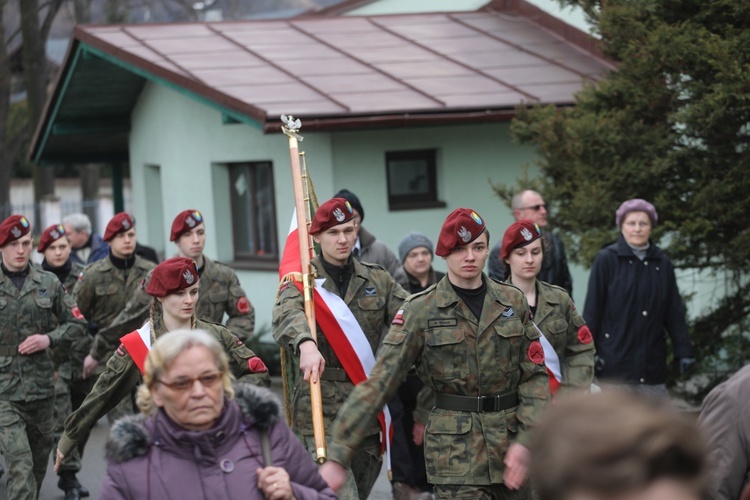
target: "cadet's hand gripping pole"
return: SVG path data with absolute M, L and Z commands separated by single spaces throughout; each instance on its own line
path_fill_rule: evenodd
M 281 129 L 289 137 L 290 156 L 296 213 L 297 217 L 301 267 L 303 280 L 304 308 L 308 324 L 312 337 L 317 342 L 315 314 L 313 304 L 313 286 L 310 260 L 313 249 L 312 243 L 308 232 L 308 227 L 311 222 L 309 217 L 303 184 L 299 156 L 298 141 L 303 141 L 302 137 L 297 134 L 301 125 L 300 119 L 294 120 L 293 116 L 282 115 L 281 119 L 284 124 Z M 316 462 L 323 463 L 326 459 L 326 444 L 324 427 L 320 378 L 322 374 L 318 374 L 317 381 L 310 380 L 311 405 L 314 437 L 316 452 Z

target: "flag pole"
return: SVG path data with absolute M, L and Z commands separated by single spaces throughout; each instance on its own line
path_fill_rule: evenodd
M 300 119 L 295 120 L 292 116 L 281 115 L 282 130 L 289 140 L 290 155 L 295 206 L 298 223 L 298 231 L 302 277 L 305 314 L 311 334 L 317 345 L 317 332 L 313 301 L 313 291 L 311 258 L 312 248 L 308 228 L 310 222 L 299 159 L 300 155 L 298 142 L 304 139 L 297 133 L 301 126 Z M 327 458 L 320 378 L 322 374 L 318 374 L 317 380 L 313 382 L 313 377 L 310 378 L 310 389 L 313 430 L 317 463 L 323 463 Z

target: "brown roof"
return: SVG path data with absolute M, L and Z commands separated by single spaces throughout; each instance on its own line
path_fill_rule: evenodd
M 31 157 L 41 155 L 54 125 L 69 135 L 78 133 L 97 92 L 107 92 L 102 69 L 86 66 L 97 62 L 138 76 L 172 84 L 233 114 L 253 118 L 267 131 L 278 131 L 279 117 L 284 112 L 305 119 L 305 130 L 497 119 L 508 119 L 519 102 L 571 105 L 583 81 L 596 81 L 614 66 L 599 55 L 591 38 L 563 23 L 544 25 L 544 16 L 535 19 L 516 8 L 498 12 L 498 1 L 478 12 L 321 18 L 317 17 L 287 20 L 170 24 L 157 24 L 77 27 L 60 79 L 34 139 Z M 97 75 L 96 88 L 83 88 L 92 75 Z M 140 89 L 134 82 L 128 86 L 130 100 Z M 67 110 L 71 110 L 70 127 L 60 123 Z M 81 50 L 97 55 L 93 63 L 90 57 L 76 57 Z M 59 146 L 75 143 L 75 137 L 67 137 Z M 91 110 L 99 122 L 108 117 Z M 129 118 L 121 117 L 120 134 Z M 520 0 L 503 0 L 517 6 Z M 101 99 L 113 100 L 111 93 Z

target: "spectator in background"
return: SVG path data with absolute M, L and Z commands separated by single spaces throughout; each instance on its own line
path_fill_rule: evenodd
M 712 500 L 735 500 L 739 498 L 744 486 L 750 481 L 750 365 L 747 365 L 736 373 L 728 380 L 714 388 L 705 398 L 698 423 L 707 440 L 709 473 L 709 495 Z
M 531 480 L 540 500 L 702 500 L 704 487 L 703 444 L 694 425 L 671 408 L 657 400 L 640 398 L 625 393 L 606 392 L 597 394 L 558 398 L 535 431 L 532 445 Z
M 417 409 L 417 398 L 424 386 L 415 369 L 411 368 L 399 389 L 396 397 L 389 404 L 393 418 L 394 434 L 392 445 L 392 486 L 394 500 L 408 499 L 429 498 L 432 488 L 427 481 L 423 446 L 414 443 L 412 439 L 412 430 L 415 422 L 414 413 Z M 433 244 L 426 235 L 412 231 L 404 237 L 399 245 L 399 256 L 402 264 L 394 274 L 394 279 L 408 292 L 412 294 L 422 292 L 444 277 L 444 273 L 436 271 L 432 268 L 433 254 Z M 420 419 L 426 421 L 426 415 Z M 400 406 L 403 410 L 398 412 Z
M 689 338 L 684 306 L 678 290 L 674 269 L 670 259 L 651 241 L 651 231 L 659 220 L 654 205 L 642 199 L 631 199 L 621 204 L 616 213 L 615 222 L 621 233 L 616 242 L 605 247 L 596 255 L 590 274 L 584 312 L 584 318 L 592 332 L 598 358 L 596 374 L 599 379 L 622 389 L 668 398 L 666 383 L 667 331 L 671 337 L 673 352 L 682 374 L 696 361 Z
M 232 378 L 224 349 L 216 338 L 201 330 L 178 330 L 165 334 L 156 341 L 146 359 L 144 380 L 138 391 L 137 403 L 144 415 L 122 418 L 112 429 L 107 446 L 108 466 L 100 498 L 104 500 L 135 498 L 147 499 L 183 498 L 188 499 L 231 498 L 288 500 L 293 499 L 334 499 L 335 495 L 319 475 L 317 467 L 303 446 L 282 420 L 279 404 L 269 391 L 243 383 L 231 384 Z
M 571 297 L 573 288 L 572 279 L 568 265 L 565 249 L 562 240 L 549 231 L 544 231 L 542 242 L 544 256 L 538 277 L 540 281 L 559 286 L 565 289 Z M 548 226 L 546 205 L 543 198 L 538 192 L 531 190 L 524 190 L 513 197 L 511 207 L 516 220 L 530 220 L 544 230 Z M 500 258 L 501 248 L 501 242 L 497 243 L 490 252 L 488 271 L 490 277 L 499 281 L 504 281 L 507 277 L 505 273 L 505 262 Z
M 348 201 L 354 210 L 354 219 L 357 230 L 357 239 L 353 248 L 352 253 L 357 260 L 364 262 L 377 264 L 383 267 L 393 276 L 400 265 L 394 253 L 383 243 L 361 226 L 365 215 L 363 207 L 360 202 L 359 198 L 353 193 L 346 189 L 341 189 L 333 198 L 342 198 Z
M 86 265 L 101 260 L 109 255 L 109 245 L 97 234 L 93 233 L 90 219 L 85 213 L 73 213 L 63 218 L 63 225 L 73 250 L 71 254 L 71 259 L 76 262 Z

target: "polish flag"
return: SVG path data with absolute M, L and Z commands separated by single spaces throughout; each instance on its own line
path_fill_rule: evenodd
M 532 322 L 532 323 L 540 335 L 540 342 L 543 348 L 545 359 L 545 364 L 549 378 L 550 392 L 553 397 L 561 385 L 563 379 L 561 369 L 561 361 L 551 344 L 536 324 Z

